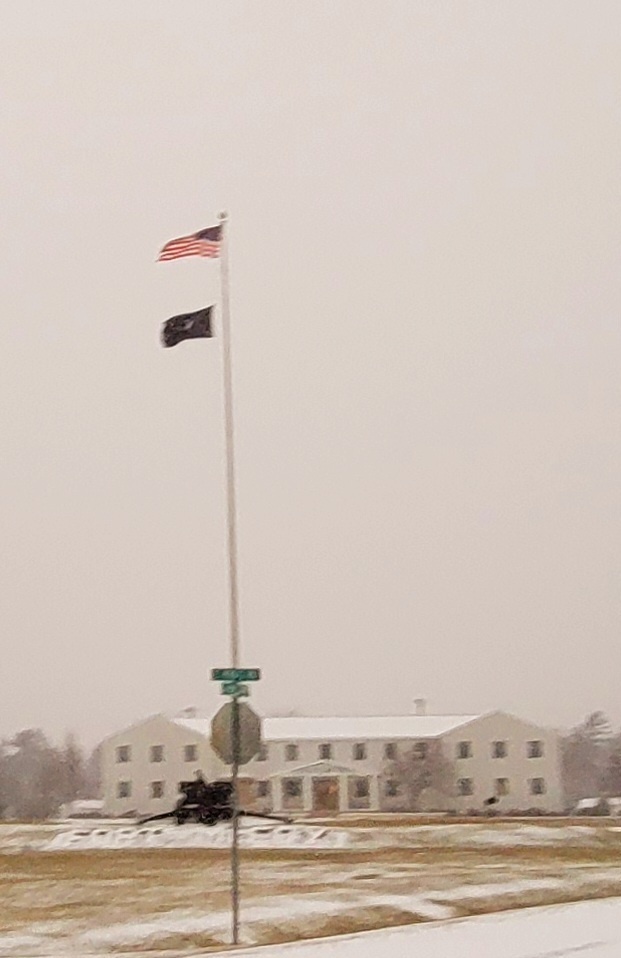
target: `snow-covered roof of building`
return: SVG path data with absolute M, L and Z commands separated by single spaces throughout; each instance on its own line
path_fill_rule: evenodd
M 263 741 L 318 740 L 378 740 L 432 738 L 440 736 L 480 717 L 476 715 L 407 715 L 401 716 L 333 717 L 267 717 L 262 720 Z M 174 722 L 206 737 L 210 736 L 210 719 L 189 719 L 174 717 Z
M 309 740 L 328 739 L 359 739 L 364 740 L 379 739 L 418 738 L 437 737 L 478 717 L 473 715 L 461 716 L 407 715 L 403 716 L 333 717 L 280 717 L 263 719 L 264 734 L 265 740 L 305 739 Z

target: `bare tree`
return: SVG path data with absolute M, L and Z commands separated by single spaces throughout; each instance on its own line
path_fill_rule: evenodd
M 11 740 L 0 743 L 0 816 L 30 820 L 45 819 L 57 813 L 62 803 L 84 796 L 87 785 L 84 758 L 81 749 L 73 735 L 69 734 L 61 748 L 53 747 L 40 729 L 28 729 L 19 732 Z
M 58 778 L 63 802 L 70 802 L 76 799 L 85 797 L 86 773 L 84 754 L 73 733 L 68 733 L 66 737 L 62 748 L 59 752 L 59 763 Z
M 574 728 L 561 741 L 561 774 L 567 803 L 570 807 L 580 799 L 602 795 L 608 790 L 609 778 L 609 767 L 613 745 L 613 732 L 609 721 L 603 712 L 597 711 L 588 715 L 582 723 Z
M 59 777 L 59 754 L 49 743 L 41 729 L 29 729 L 17 733 L 9 744 L 8 752 L 3 761 L 3 768 L 7 791 L 4 798 L 5 814 L 9 812 L 12 816 L 29 820 L 47 818 L 56 812 L 62 802 L 62 789 Z
M 102 785 L 101 778 L 101 758 L 102 752 L 101 743 L 95 747 L 86 761 L 84 769 L 84 788 L 82 797 L 89 799 L 95 799 L 100 798 Z
M 417 810 L 424 792 L 433 793 L 446 798 L 453 796 L 455 787 L 455 775 L 453 763 L 446 758 L 440 741 L 434 740 L 414 743 L 406 752 L 387 763 L 384 773 L 385 779 L 393 781 L 398 785 L 403 798 L 402 807 L 408 810 Z

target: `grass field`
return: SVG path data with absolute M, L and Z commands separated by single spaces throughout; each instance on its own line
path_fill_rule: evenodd
M 242 853 L 242 932 L 246 943 L 268 943 L 534 905 L 621 894 L 621 832 L 610 822 L 551 822 L 505 823 L 497 820 L 468 822 L 431 820 L 415 825 L 405 819 L 391 823 L 361 820 L 337 824 L 351 832 L 351 848 L 320 851 L 285 849 L 247 850 Z M 200 950 L 223 949 L 229 940 L 229 854 L 224 849 L 126 849 L 115 851 L 40 851 L 32 847 L 46 832 L 36 828 L 0 827 L 0 956 L 130 955 L 185 956 Z

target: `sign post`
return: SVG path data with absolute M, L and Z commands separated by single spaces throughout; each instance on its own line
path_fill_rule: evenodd
M 232 765 L 231 783 L 232 787 L 233 809 L 231 853 L 231 885 L 233 928 L 233 943 L 238 944 L 239 920 L 239 815 L 238 786 L 239 766 L 248 762 L 258 753 L 261 745 L 261 723 L 257 714 L 247 705 L 239 701 L 241 696 L 249 696 L 248 687 L 237 680 L 243 677 L 248 681 L 257 681 L 260 677 L 259 669 L 212 669 L 212 679 L 223 680 L 222 693 L 231 696 L 231 702 L 221 707 L 212 720 L 211 729 L 211 744 L 213 749 L 226 764 Z

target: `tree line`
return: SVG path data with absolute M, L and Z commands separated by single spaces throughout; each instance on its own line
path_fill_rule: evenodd
M 586 719 L 561 738 L 561 773 L 567 804 L 572 808 L 580 799 L 599 797 L 607 798 L 621 797 L 621 732 L 614 731 L 606 715 L 600 710 L 587 715 Z
M 68 734 L 60 747 L 52 745 L 41 729 L 26 729 L 7 739 L 0 740 L 0 819 L 41 820 L 58 814 L 62 805 L 77 799 L 98 798 L 100 789 L 99 758 L 99 747 L 87 755 L 73 734 Z

